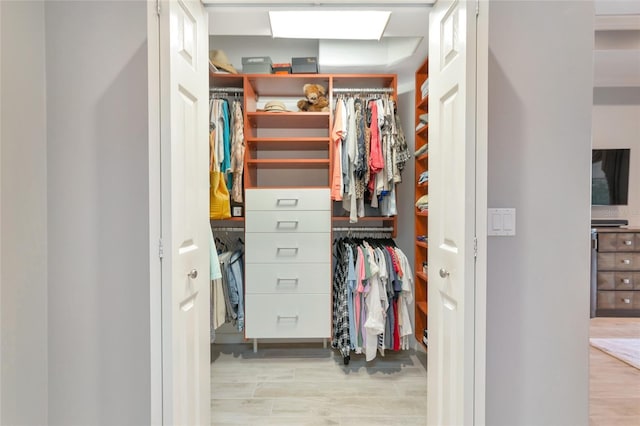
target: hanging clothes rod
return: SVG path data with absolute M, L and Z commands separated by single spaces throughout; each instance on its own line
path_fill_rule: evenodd
M 243 227 L 212 227 L 212 231 L 215 232 L 244 232 L 245 228 Z
M 384 87 L 382 88 L 333 88 L 333 93 L 390 93 L 395 92 L 393 88 Z
M 210 93 L 241 93 L 245 92 L 243 88 L 227 87 L 226 87 L 214 87 L 209 89 Z
M 392 227 L 334 227 L 333 230 L 335 232 L 393 232 L 394 228 Z

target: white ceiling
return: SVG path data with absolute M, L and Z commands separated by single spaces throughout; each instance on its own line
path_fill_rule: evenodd
M 271 39 L 268 10 L 322 9 L 327 10 L 391 10 L 391 19 L 380 42 L 362 41 L 318 41 L 318 58 L 322 72 L 345 72 L 398 73 L 400 83 L 412 80 L 415 70 L 426 56 L 428 49 L 428 16 L 434 0 L 345 0 L 324 0 L 320 1 L 296 0 L 248 0 L 244 1 L 204 0 L 210 12 L 210 34 L 214 36 L 251 36 L 265 38 L 261 45 Z M 594 52 L 594 86 L 608 87 L 619 86 L 640 86 L 640 0 L 596 0 L 594 4 L 596 37 Z M 318 23 L 318 25 L 330 25 L 330 23 Z M 599 39 L 607 41 L 599 44 Z

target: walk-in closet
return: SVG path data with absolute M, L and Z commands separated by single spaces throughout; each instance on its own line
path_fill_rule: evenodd
M 429 6 L 417 4 L 326 5 L 297 5 L 296 10 L 351 13 L 385 9 L 392 13 L 380 40 L 274 38 L 269 31 L 269 12 L 293 9 L 284 5 L 209 5 L 209 108 L 211 267 L 211 425 L 415 425 L 426 424 L 426 322 L 427 215 L 424 201 L 429 188 L 423 175 L 428 169 L 428 100 L 427 39 Z M 330 26 L 328 22 L 310 24 Z

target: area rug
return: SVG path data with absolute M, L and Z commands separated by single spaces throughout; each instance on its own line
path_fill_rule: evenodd
M 640 370 L 640 338 L 590 338 L 590 344 L 596 348 Z

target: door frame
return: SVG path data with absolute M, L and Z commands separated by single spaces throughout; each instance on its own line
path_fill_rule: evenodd
M 486 370 L 487 334 L 486 330 L 487 298 L 487 270 L 488 184 L 488 108 L 489 50 L 489 1 L 477 0 L 476 31 L 476 82 L 475 87 L 476 121 L 476 174 L 475 178 L 476 186 L 475 226 L 476 244 L 474 319 L 474 396 L 474 425 L 486 425 Z
M 162 425 L 162 324 L 161 320 L 162 294 L 162 280 L 160 254 L 161 225 L 160 131 L 161 127 L 160 112 L 160 61 L 159 18 L 157 12 L 157 0 L 147 0 L 148 64 L 149 130 L 149 212 L 150 239 L 149 243 L 150 283 L 150 425 Z M 489 2 L 477 0 L 478 8 L 476 43 L 477 48 L 476 85 L 476 222 L 477 255 L 475 273 L 476 290 L 474 304 L 475 308 L 474 329 L 475 340 L 474 351 L 474 425 L 484 425 L 486 412 L 486 346 L 487 258 L 487 206 L 488 138 L 488 30 Z
M 161 225 L 162 214 L 161 191 L 161 151 L 160 146 L 161 124 L 160 91 L 160 26 L 157 0 L 147 0 L 147 34 L 148 68 L 148 100 L 149 121 L 148 125 L 149 139 L 148 149 L 149 157 L 149 264 L 150 278 L 149 285 L 150 303 L 150 425 L 163 425 L 162 323 L 162 265 L 160 257 Z

